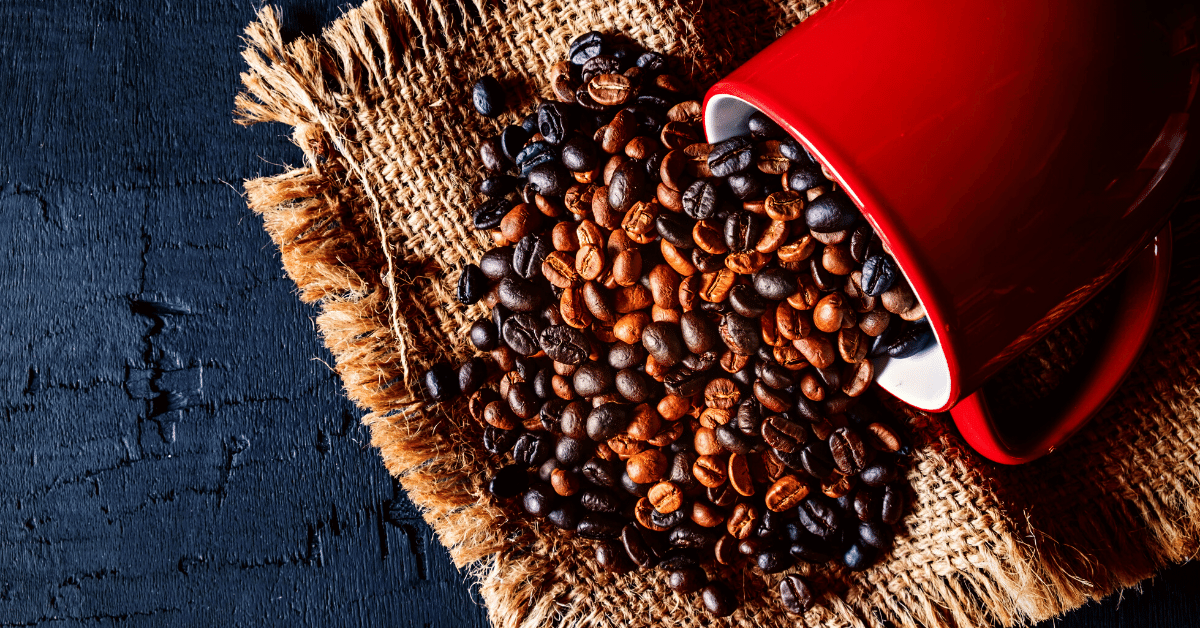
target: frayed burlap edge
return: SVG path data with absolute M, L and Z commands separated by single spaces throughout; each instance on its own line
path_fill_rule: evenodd
M 240 122 L 278 121 L 291 126 L 308 165 L 279 175 L 246 182 L 250 208 L 260 215 L 304 301 L 322 305 L 317 321 L 351 399 L 370 412 L 363 419 L 391 474 L 398 478 L 458 565 L 476 576 L 491 619 L 496 626 L 700 624 L 686 602 L 666 589 L 655 574 L 633 574 L 619 578 L 596 572 L 577 552 L 554 552 L 577 541 L 514 517 L 484 493 L 473 446 L 465 440 L 461 409 L 427 406 L 410 393 L 416 367 L 432 356 L 462 355 L 462 345 L 420 345 L 413 330 L 436 324 L 415 301 L 425 294 L 450 302 L 444 283 L 427 278 L 439 269 L 413 264 L 391 239 L 371 171 L 345 134 L 351 118 L 396 85 L 392 77 L 410 70 L 476 16 L 487 29 L 501 9 L 457 3 L 372 0 L 350 11 L 317 38 L 284 43 L 276 13 L 267 7 L 247 30 L 245 92 L 236 99 Z M 1112 478 L 1113 507 L 1052 521 L 1042 520 L 1026 495 L 1003 488 L 1031 473 L 994 468 L 967 450 L 942 420 L 915 413 L 910 417 L 918 445 L 910 478 L 916 483 L 932 477 L 947 479 L 917 503 L 906 522 L 908 537 L 935 540 L 922 548 L 897 547 L 896 555 L 863 574 L 830 574 L 843 587 L 801 618 L 806 625 L 879 626 L 884 619 L 900 626 L 970 626 L 994 621 L 1007 625 L 1045 619 L 1142 580 L 1163 565 L 1190 558 L 1196 551 L 1199 472 L 1194 457 L 1184 460 L 1164 490 L 1145 488 L 1136 468 L 1117 469 Z M 766 600 L 777 576 L 746 584 L 747 603 L 731 620 L 740 625 L 783 625 L 791 622 Z M 696 9 L 662 9 L 686 14 L 680 33 L 698 51 L 706 23 L 738 8 L 710 3 Z M 620 607 L 620 589 L 642 587 L 656 616 L 628 616 Z M 777 32 L 806 16 L 812 7 L 799 3 L 776 5 Z M 1174 365 L 1147 361 L 1128 385 L 1154 391 L 1154 376 Z M 1178 390 L 1164 409 L 1189 419 L 1195 441 L 1195 406 Z M 725 41 L 723 50 L 708 57 L 710 74 L 753 51 L 728 52 L 735 42 Z M 955 535 L 928 529 L 937 525 L 971 528 Z M 1190 301 L 1173 304 L 1188 310 L 1182 320 L 1193 313 Z

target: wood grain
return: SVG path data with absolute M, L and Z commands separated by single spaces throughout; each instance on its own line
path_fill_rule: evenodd
M 0 382 L 0 626 L 486 626 L 486 617 L 469 587 L 372 451 L 312 326 L 313 309 L 300 304 L 273 248 L 240 196 L 241 181 L 301 160 L 281 126 L 236 127 L 230 116 L 241 70 L 240 35 L 259 3 L 247 0 L 189 3 L 154 1 L 11 0 L 0 4 L 0 78 L 8 94 L 1 102 L 0 210 L 2 214 L 0 273 Z M 1143 594 L 1083 608 L 1056 623 L 1068 627 L 1198 625 L 1200 571 L 1194 565 L 1171 570 Z M 313 32 L 343 9 L 330 3 L 297 0 L 280 3 L 292 36 Z

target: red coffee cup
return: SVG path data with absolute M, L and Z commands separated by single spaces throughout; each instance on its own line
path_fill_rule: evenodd
M 882 359 L 875 365 L 879 384 L 904 401 L 930 411 L 949 411 L 969 444 L 994 462 L 1021 463 L 1045 454 L 1084 424 L 1120 384 L 1143 347 L 1165 290 L 1170 258 L 1169 213 L 1180 199 L 1200 157 L 1196 89 L 1200 85 L 1195 12 L 1188 7 L 1162 10 L 1098 0 L 963 2 L 959 0 L 836 0 L 715 85 L 705 97 L 704 122 L 710 143 L 746 132 L 749 114 L 761 110 L 794 136 L 839 182 L 883 240 L 926 311 L 937 343 L 909 359 Z M 993 418 L 978 388 L 992 375 L 1081 306 L 1128 267 L 1111 331 L 1076 385 L 1018 417 Z

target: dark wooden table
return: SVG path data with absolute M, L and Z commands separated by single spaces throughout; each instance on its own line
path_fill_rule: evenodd
M 258 1 L 184 2 L 165 0 L 8 0 L 0 4 L 0 78 L 5 89 L 0 126 L 0 250 L 0 368 L 4 369 L 0 431 L 0 626 L 487 626 L 478 598 L 382 466 L 342 389 L 312 326 L 313 309 L 298 303 L 275 250 L 241 197 L 241 181 L 300 161 L 284 127 L 235 127 L 230 116 L 241 70 L 240 33 L 254 15 Z M 1061 627 L 1200 626 L 1200 569 L 1193 565 L 1170 570 L 1143 593 L 1088 606 L 1057 622 Z M 290 33 L 313 32 L 343 9 L 331 2 L 282 1 Z

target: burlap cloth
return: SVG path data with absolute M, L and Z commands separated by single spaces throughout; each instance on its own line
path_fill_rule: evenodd
M 676 71 L 703 88 L 820 7 L 817 2 L 707 0 L 683 5 L 648 0 L 465 2 L 461 0 L 370 0 L 333 23 L 319 38 L 284 43 L 277 14 L 268 7 L 247 30 L 245 92 L 236 100 L 240 122 L 278 121 L 291 126 L 306 163 L 285 173 L 246 182 L 250 207 L 260 215 L 304 301 L 321 305 L 317 321 L 350 397 L 367 411 L 364 419 L 389 471 L 401 482 L 458 565 L 473 572 L 494 625 L 699 626 L 703 625 L 966 626 L 1021 623 L 1048 618 L 1146 578 L 1163 565 L 1189 559 L 1197 550 L 1200 361 L 1196 348 L 1200 236 L 1193 210 L 1185 206 L 1175 218 L 1177 242 L 1171 292 L 1151 342 L 1135 371 L 1097 420 L 1054 454 L 1019 468 L 996 467 L 967 449 L 944 417 L 913 414 L 907 418 L 917 446 L 909 473 L 916 499 L 891 554 L 863 573 L 801 567 L 825 593 L 819 606 L 798 619 L 783 614 L 772 590 L 779 577 L 727 572 L 744 603 L 729 620 L 714 620 L 666 587 L 662 574 L 652 571 L 613 577 L 598 570 L 577 539 L 528 520 L 493 501 L 482 487 L 500 461 L 478 447 L 481 427 L 470 419 L 463 402 L 441 407 L 425 405 L 411 395 L 423 366 L 469 355 L 463 331 L 483 306 L 464 308 L 452 298 L 457 267 L 480 257 L 488 241 L 469 227 L 470 188 L 480 168 L 475 146 L 517 115 L 489 121 L 470 110 L 469 86 L 479 74 L 497 74 L 510 92 L 513 112 L 527 110 L 572 36 L 591 29 L 617 31 L 682 60 Z M 1083 314 L 1033 351 L 1007 378 L 1038 383 L 1037 369 L 1067 363 L 1091 325 Z

